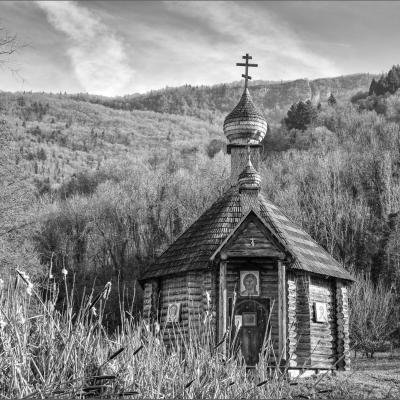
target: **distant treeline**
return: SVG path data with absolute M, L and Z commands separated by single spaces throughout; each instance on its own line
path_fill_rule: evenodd
M 400 65 L 396 65 L 391 68 L 387 74 L 382 74 L 378 80 L 372 79 L 372 81 L 369 90 L 369 95 L 383 95 L 387 93 L 394 94 L 400 87 Z
M 167 88 L 147 93 L 113 98 L 83 94 L 71 95 L 72 99 L 99 104 L 115 109 L 128 110 L 147 110 L 164 113 L 195 116 L 213 122 L 221 120 L 234 108 L 244 88 L 241 82 L 211 86 L 196 86 L 186 85 L 175 88 Z M 279 122 L 283 117 L 291 104 L 298 101 L 312 98 L 318 101 L 326 102 L 330 93 L 334 92 L 340 97 L 348 98 L 359 90 L 366 90 L 370 83 L 370 74 L 356 74 L 340 77 L 311 80 L 303 79 L 292 81 L 273 82 L 263 81 L 255 81 L 251 83 L 251 94 L 256 104 L 266 115 L 270 121 Z

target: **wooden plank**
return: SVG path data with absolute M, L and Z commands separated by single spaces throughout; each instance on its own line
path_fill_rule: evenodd
M 282 259 L 285 257 L 284 253 L 278 251 L 273 249 L 267 250 L 269 249 L 250 249 L 242 248 L 244 249 L 233 250 L 229 250 L 227 253 L 228 257 L 269 257 Z

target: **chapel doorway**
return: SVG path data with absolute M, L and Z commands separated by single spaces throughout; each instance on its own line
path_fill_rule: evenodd
M 263 345 L 269 319 L 269 314 L 270 310 L 269 305 L 269 299 L 251 298 L 246 298 L 242 299 L 238 299 L 235 306 L 234 315 L 235 337 L 236 347 L 240 347 L 243 356 L 246 364 L 249 367 L 255 366 L 258 362 L 260 353 Z

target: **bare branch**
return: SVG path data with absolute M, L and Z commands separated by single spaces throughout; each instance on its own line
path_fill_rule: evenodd
M 4 28 L 0 26 L 0 68 L 6 67 L 14 76 L 19 77 L 18 69 L 12 67 L 11 56 L 18 51 L 23 48 L 27 46 L 28 44 L 20 42 L 16 34 L 11 34 Z

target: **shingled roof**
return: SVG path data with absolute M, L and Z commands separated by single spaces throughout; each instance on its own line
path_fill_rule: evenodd
M 230 114 L 225 118 L 223 128 L 224 132 L 230 143 L 236 143 L 241 142 L 246 143 L 250 140 L 255 141 L 261 141 L 264 137 L 267 131 L 268 126 L 266 121 L 261 112 L 257 109 L 252 100 L 249 90 L 246 87 L 239 102 Z
M 240 196 L 237 186 L 234 186 L 223 195 L 171 244 L 168 248 L 144 273 L 141 280 L 163 276 L 191 270 L 202 270 L 210 267 L 210 258 L 220 245 L 242 220 L 242 214 Z M 258 198 L 260 207 L 258 215 L 272 229 L 274 234 L 284 243 L 293 260 L 289 268 L 306 271 L 326 276 L 330 276 L 348 280 L 353 280 L 350 274 L 326 251 L 319 245 L 300 227 L 294 223 L 276 206 L 259 194 Z
M 266 124 L 265 119 L 259 110 L 257 109 L 252 100 L 249 90 L 245 88 L 240 100 L 236 106 L 227 116 L 224 121 L 224 125 L 236 120 L 237 119 L 242 120 L 246 118 L 251 119 L 258 119 Z

